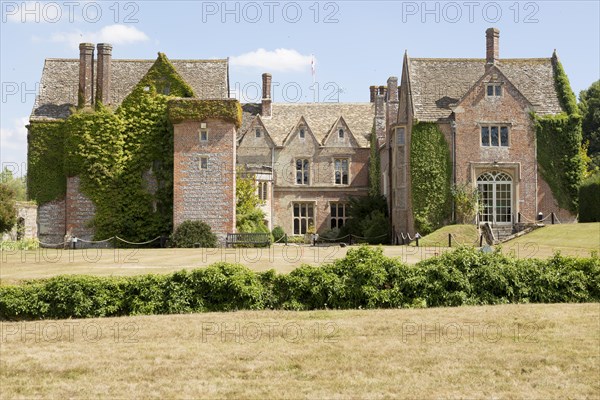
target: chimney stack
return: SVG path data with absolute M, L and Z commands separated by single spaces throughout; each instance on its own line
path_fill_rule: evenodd
M 387 82 L 387 86 L 388 102 L 398 102 L 398 78 L 393 76 L 388 78 Z
M 101 103 L 106 105 L 110 103 L 110 81 L 111 71 L 112 45 L 105 43 L 99 43 L 97 46 L 97 71 L 96 96 L 96 103 Z
M 499 57 L 499 30 L 496 28 L 488 28 L 486 31 L 486 64 L 494 64 Z
M 387 87 L 386 87 L 382 85 L 383 86 L 379 86 L 379 94 L 380 96 L 384 96 L 384 98 L 387 92 Z
M 373 103 L 374 103 L 377 95 L 377 86 L 370 86 L 370 102 Z
M 270 73 L 262 73 L 262 107 L 261 116 L 266 117 L 270 117 L 272 114 L 271 86 L 271 81 L 272 77 Z
M 90 43 L 81 43 L 79 46 L 80 51 L 79 70 L 79 80 L 78 107 L 89 106 L 93 103 L 93 71 L 94 49 L 94 45 Z

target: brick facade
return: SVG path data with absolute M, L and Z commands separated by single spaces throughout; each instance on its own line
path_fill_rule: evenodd
M 174 124 L 174 188 L 173 221 L 174 229 L 186 220 L 201 220 L 211 226 L 212 231 L 223 242 L 227 233 L 234 232 L 236 223 L 235 214 L 235 181 L 236 129 L 233 123 L 215 119 L 209 119 L 205 121 L 185 121 L 181 123 Z M 207 134 L 207 141 L 200 141 L 200 130 L 205 130 Z
M 72 236 L 89 241 L 93 240 L 94 230 L 90 225 L 95 213 L 95 205 L 91 200 L 80 191 L 80 177 L 67 177 L 67 188 L 65 200 L 66 233 Z

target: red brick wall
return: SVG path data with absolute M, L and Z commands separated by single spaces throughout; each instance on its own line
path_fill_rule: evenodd
M 199 133 L 201 125 L 201 121 L 186 121 L 174 125 L 174 188 L 173 223 L 175 228 L 185 220 L 202 220 L 211 226 L 213 232 L 223 241 L 227 233 L 235 232 L 235 164 L 236 154 L 235 141 L 236 133 L 235 126 L 231 123 L 215 119 L 205 121 L 208 132 L 208 139 L 206 143 L 200 142 Z M 200 157 L 208 157 L 208 169 L 200 170 Z

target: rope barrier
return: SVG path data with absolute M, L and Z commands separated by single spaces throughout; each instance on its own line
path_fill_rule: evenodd
M 92 244 L 97 243 L 102 243 L 107 242 L 115 238 L 115 236 L 111 237 L 110 238 L 98 241 L 89 241 L 79 238 L 77 238 L 77 241 L 80 241 L 84 243 L 88 243 Z
M 45 246 L 51 247 L 64 246 L 66 243 L 70 243 L 69 242 L 65 241 L 59 243 L 53 244 L 43 242 L 39 241 L 39 244 Z
M 157 237 L 151 240 L 144 242 L 137 243 L 128 241 L 117 236 L 115 236 L 116 239 L 128 244 L 135 245 L 139 245 L 148 244 L 153 242 L 161 238 L 161 236 L 157 236 Z

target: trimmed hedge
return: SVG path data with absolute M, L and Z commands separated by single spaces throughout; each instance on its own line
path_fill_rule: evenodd
M 579 188 L 579 222 L 600 222 L 600 203 L 599 199 L 600 195 L 600 173 L 596 173 L 585 180 Z
M 346 257 L 320 267 L 304 265 L 288 274 L 277 274 L 273 271 L 255 272 L 241 265 L 218 263 L 205 268 L 164 275 L 147 275 L 127 277 L 58 276 L 49 279 L 30 281 L 18 286 L 0 286 L 0 320 L 80 318 L 148 314 L 166 314 L 217 311 L 279 309 L 293 310 L 422 307 L 523 303 L 600 302 L 600 259 L 597 254 L 587 258 L 565 257 L 559 254 L 548 260 L 529 259 L 519 260 L 497 252 L 486 254 L 470 248 L 461 248 L 411 266 L 383 255 L 382 249 L 363 246 L 349 251 Z

